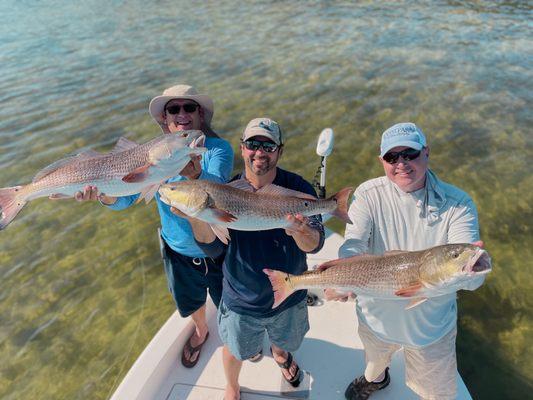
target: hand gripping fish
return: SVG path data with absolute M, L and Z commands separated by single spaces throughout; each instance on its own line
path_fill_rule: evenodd
M 194 180 L 175 182 L 163 185 L 159 189 L 162 201 L 188 215 L 209 223 L 214 232 L 221 241 L 228 243 L 229 236 L 228 228 L 244 231 L 255 231 L 288 227 L 289 223 L 286 218 L 288 214 L 301 214 L 307 216 L 329 213 L 338 217 L 346 222 L 351 223 L 347 213 L 348 198 L 352 189 L 348 188 L 343 189 L 336 194 L 325 200 L 320 200 L 310 195 L 271 184 L 263 187 L 254 192 L 254 188 L 244 178 L 225 184 L 220 184 L 203 180 Z
M 407 305 L 406 309 L 412 308 L 430 298 L 452 293 L 465 287 L 469 280 L 478 275 L 489 273 L 492 269 L 491 260 L 487 252 L 480 247 L 473 244 L 447 244 L 420 251 L 393 251 L 381 256 L 373 255 L 363 255 L 329 261 L 319 266 L 316 271 L 309 271 L 297 276 L 276 270 L 264 269 L 272 285 L 274 292 L 274 303 L 272 308 L 276 307 L 296 290 L 319 288 L 332 288 L 384 299 L 402 299 L 411 298 L 411 302 Z
M 69 198 L 88 185 L 95 186 L 106 195 L 116 197 L 140 193 L 139 202 L 143 197 L 147 203 L 151 200 L 162 182 L 178 174 L 190 160 L 190 155 L 201 154 L 207 150 L 203 146 L 205 137 L 201 131 L 186 131 L 183 135 L 165 134 L 141 145 L 122 137 L 110 153 L 103 154 L 90 150 L 74 156 L 56 161 L 39 172 L 30 184 L 0 189 L 0 230 L 5 228 L 15 217 L 28 201 L 41 197 L 62 198 Z

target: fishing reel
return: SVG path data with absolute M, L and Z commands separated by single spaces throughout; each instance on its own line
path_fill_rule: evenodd
M 326 196 L 325 178 L 326 176 L 326 159 L 331 153 L 333 149 L 334 141 L 334 137 L 332 128 L 325 128 L 320 134 L 318 140 L 316 151 L 317 155 L 321 156 L 321 161 L 313 180 L 313 186 L 316 187 L 317 192 L 320 199 L 324 199 Z

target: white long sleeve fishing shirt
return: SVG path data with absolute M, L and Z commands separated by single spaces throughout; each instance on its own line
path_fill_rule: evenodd
M 349 209 L 349 215 L 353 223 L 346 226 L 345 241 L 339 250 L 339 257 L 345 257 L 364 253 L 375 254 L 382 254 L 387 251 L 398 250 L 416 251 L 439 245 L 453 243 L 471 243 L 479 240 L 479 228 L 476 208 L 471 198 L 463 191 L 438 179 L 433 172 L 428 171 L 425 188 L 407 194 L 401 190 L 385 176 L 367 181 L 359 186 L 354 194 L 354 199 Z M 357 312 L 360 323 L 364 323 L 379 337 L 384 341 L 416 347 L 424 347 L 437 341 L 456 326 L 457 314 L 456 293 L 432 298 L 409 310 L 404 310 L 410 300 L 386 300 L 361 295 L 357 296 Z M 480 276 L 470 282 L 466 290 L 474 290 L 482 284 L 485 276 Z

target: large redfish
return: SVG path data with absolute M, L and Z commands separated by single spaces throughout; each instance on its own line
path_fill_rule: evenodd
M 0 229 L 4 229 L 15 217 L 27 202 L 40 197 L 69 198 L 88 185 L 95 186 L 106 195 L 116 197 L 141 193 L 139 200 L 144 199 L 149 202 L 162 182 L 178 174 L 190 160 L 190 155 L 201 154 L 207 150 L 203 146 L 205 137 L 201 131 L 186 131 L 182 135 L 166 134 L 140 145 L 125 138 L 120 138 L 115 147 L 109 154 L 103 154 L 90 150 L 72 157 L 59 160 L 40 171 L 30 184 L 0 189 Z
M 320 200 L 310 195 L 271 184 L 254 191 L 253 187 L 245 180 L 241 179 L 225 185 L 203 180 L 194 180 L 169 183 L 161 186 L 159 192 L 162 201 L 188 215 L 209 223 L 219 239 L 226 243 L 229 236 L 227 228 L 245 231 L 255 231 L 288 227 L 287 215 L 301 214 L 307 216 L 329 213 L 338 217 L 347 222 L 351 223 L 347 213 L 348 198 L 352 189 L 348 188 L 343 189 L 336 194 L 325 200 Z
M 491 272 L 491 259 L 486 251 L 474 244 L 447 244 L 420 251 L 394 251 L 381 256 L 375 255 L 362 255 L 330 261 L 323 264 L 315 271 L 296 276 L 275 270 L 263 269 L 270 279 L 274 292 L 274 309 L 295 291 L 302 289 L 319 289 L 332 288 L 384 299 L 412 299 L 407 308 L 416 306 L 429 298 L 451 293 L 463 288 L 475 276 Z

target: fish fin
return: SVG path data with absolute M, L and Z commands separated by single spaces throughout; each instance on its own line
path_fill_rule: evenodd
M 342 220 L 347 223 L 352 224 L 352 222 L 349 217 L 348 212 L 348 203 L 349 197 L 353 189 L 354 188 L 348 187 L 341 190 L 326 200 L 333 200 L 337 203 L 337 207 L 331 214 Z
M 334 266 L 343 265 L 344 265 L 356 259 L 359 260 L 366 259 L 370 259 L 380 257 L 376 255 L 364 254 L 360 254 L 362 255 L 357 255 L 346 258 L 341 258 L 328 261 L 321 264 L 316 267 L 316 270 L 322 271 Z
M 148 176 L 148 170 L 153 165 L 149 163 L 137 168 L 126 175 L 121 180 L 127 183 L 132 183 L 141 182 L 145 180 Z
M 146 204 L 147 204 L 152 200 L 159 188 L 158 184 L 154 185 L 152 185 L 147 187 L 142 190 L 140 195 L 136 202 L 141 202 L 143 198 L 144 199 Z
M 389 250 L 391 251 L 387 251 L 383 254 L 387 256 L 392 255 L 396 255 L 406 253 L 406 251 L 398 250 Z
M 274 302 L 272 306 L 272 310 L 277 307 L 288 297 L 295 291 L 293 287 L 289 284 L 292 275 L 281 271 L 268 269 L 266 268 L 262 270 L 268 277 L 271 283 L 274 294 Z
M 86 159 L 92 159 L 92 158 L 105 156 L 105 155 L 94 150 L 89 149 L 80 153 L 73 157 L 74 158 L 79 161 L 79 160 Z
M 289 189 L 273 184 L 269 184 L 262 187 L 256 191 L 256 193 L 273 195 L 276 196 L 286 196 L 295 197 L 303 199 L 313 200 L 317 201 L 317 198 L 309 194 Z
M 218 221 L 226 223 L 230 223 L 236 221 L 237 217 L 230 213 L 221 209 L 216 208 L 214 207 L 210 207 L 210 209 L 213 215 Z
M 75 161 L 77 156 L 73 156 L 58 160 L 47 166 L 38 172 L 34 177 L 32 181 L 34 183 L 49 175 L 58 169 L 66 165 Z
M 135 148 L 135 147 L 139 146 L 138 143 L 124 137 L 120 137 L 114 147 L 109 153 L 110 154 L 114 154 L 118 153 Z
M 356 260 L 360 261 L 365 260 L 369 260 L 382 257 L 380 255 L 376 255 L 368 254 L 364 253 L 364 254 L 355 255 L 350 257 L 331 260 L 321 264 L 316 267 L 317 270 L 325 270 L 331 267 L 339 265 L 343 265 L 347 264 L 352 261 Z
M 73 156 L 68 157 L 58 160 L 47 166 L 38 172 L 34 177 L 32 181 L 34 183 L 49 175 L 60 168 L 67 165 L 71 163 L 78 162 L 84 160 L 105 156 L 104 155 L 93 150 L 88 150 Z
M 24 187 L 22 186 L 17 186 L 13 187 L 0 188 L 0 230 L 4 229 L 16 216 L 21 210 L 24 206 L 27 203 L 25 199 L 21 198 L 19 191 Z
M 217 237 L 220 241 L 227 245 L 229 243 L 230 237 L 229 233 L 228 228 L 225 227 L 220 225 L 214 225 L 209 224 L 213 232 Z
M 49 199 L 53 200 L 66 199 L 70 199 L 74 196 L 61 193 L 54 193 L 56 194 L 51 194 L 49 197 Z
M 342 259 L 337 259 L 335 260 L 331 260 L 323 263 L 317 266 L 316 270 L 321 271 L 323 271 L 329 268 L 341 264 L 338 262 Z
M 394 293 L 396 296 L 405 297 L 411 297 L 415 296 L 418 291 L 423 287 L 422 283 L 418 281 L 418 282 L 413 283 L 410 285 L 402 288 L 398 290 Z
M 408 310 L 415 307 L 420 304 L 421 304 L 429 299 L 426 297 L 420 297 L 422 298 L 415 297 L 409 302 L 405 309 Z
M 241 178 L 227 183 L 227 185 L 237 189 L 246 191 L 253 192 L 255 191 L 254 187 L 245 179 Z

